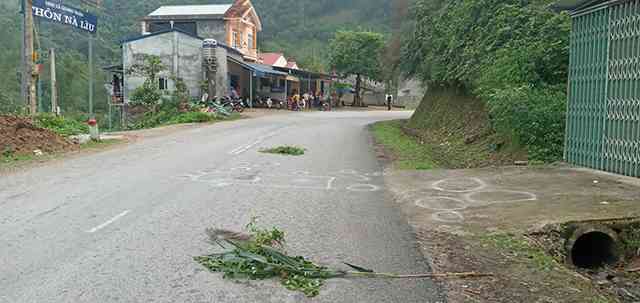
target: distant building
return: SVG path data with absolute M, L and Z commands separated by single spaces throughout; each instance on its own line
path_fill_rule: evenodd
M 229 96 L 232 88 L 246 101 L 267 97 L 285 100 L 295 92 L 325 92 L 331 82 L 330 76 L 300 70 L 295 60 L 287 60 L 282 53 L 268 53 L 257 55 L 257 36 L 262 28 L 260 18 L 249 0 L 235 0 L 232 4 L 220 5 L 192 5 L 162 6 L 143 18 L 141 24 L 141 35 L 122 40 L 122 66 L 109 67 L 113 73 L 123 74 L 122 92 L 124 104 L 129 104 L 132 92 L 144 83 L 144 77 L 126 72 L 136 64 L 142 64 L 145 55 L 157 55 L 167 69 L 160 73 L 157 86 L 168 95 L 175 90 L 175 78 L 184 81 L 191 96 L 198 99 L 203 95 L 207 80 L 206 56 L 211 48 L 202 48 L 205 40 L 212 39 L 216 40 L 215 54 L 217 65 L 215 80 L 217 97 Z
M 158 56 L 167 69 L 159 74 L 158 87 L 162 90 L 168 92 L 175 90 L 174 77 L 182 79 L 186 85 L 192 97 L 198 98 L 202 95 L 201 86 L 205 78 L 205 71 L 203 65 L 203 54 L 202 49 L 203 39 L 190 33 L 175 28 L 127 39 L 122 42 L 122 70 L 127 71 L 135 64 L 142 64 L 145 55 L 151 55 Z M 242 61 L 243 54 L 237 50 L 221 44 L 216 48 L 216 56 L 218 64 L 216 79 L 217 91 L 225 96 L 229 90 L 229 58 Z M 132 92 L 145 81 L 142 76 L 125 73 L 123 92 L 125 102 L 128 102 Z
M 417 108 L 424 97 L 426 92 L 424 85 L 420 80 L 412 78 L 403 78 L 401 77 L 398 83 L 398 89 L 397 94 L 394 99 L 395 105 L 400 106 L 407 108 Z
M 300 69 L 295 60 L 291 58 L 290 57 L 287 61 L 286 67 L 290 69 L 298 70 Z
M 143 18 L 141 24 L 143 35 L 166 31 L 172 29 L 176 29 L 189 34 L 206 39 L 214 39 L 227 45 L 239 51 L 245 59 L 254 62 L 258 61 L 257 48 L 258 33 L 262 30 L 261 21 L 253 6 L 249 0 L 235 0 L 234 4 L 206 5 L 186 5 L 162 6 Z
M 260 61 L 262 64 L 277 67 L 287 67 L 287 60 L 284 55 L 283 53 L 260 53 Z

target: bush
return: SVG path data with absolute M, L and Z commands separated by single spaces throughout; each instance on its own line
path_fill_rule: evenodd
M 563 149 L 566 103 L 566 90 L 571 22 L 567 14 L 554 12 L 548 8 L 552 0 L 530 1 L 508 0 L 462 0 L 458 1 L 416 0 L 413 12 L 415 27 L 413 34 L 406 37 L 403 50 L 403 72 L 422 78 L 431 88 L 442 86 L 462 86 L 486 103 L 492 125 L 506 139 L 527 149 L 531 160 L 552 161 L 561 159 Z M 469 114 L 461 110 L 461 116 Z
M 89 128 L 87 124 L 74 119 L 66 118 L 61 116 L 57 116 L 52 114 L 38 114 L 35 119 L 35 126 L 43 128 L 48 129 L 66 137 L 76 135 L 87 133 L 89 132 Z
M 527 147 L 530 160 L 549 162 L 557 161 L 562 159 L 564 144 L 565 116 L 566 106 L 566 95 L 562 87 L 533 88 L 528 86 L 499 89 L 485 95 L 492 123 L 497 132 L 505 136 L 509 136 L 520 145 Z
M 131 99 L 131 103 L 135 105 L 142 105 L 151 107 L 155 106 L 159 102 L 162 95 L 160 91 L 152 85 L 149 81 L 145 81 L 143 85 L 137 88 L 132 92 Z
M 216 120 L 217 118 L 215 115 L 207 113 L 199 112 L 185 112 L 187 113 L 182 113 L 172 118 L 167 124 L 174 124 L 195 123 L 201 123 L 210 122 Z

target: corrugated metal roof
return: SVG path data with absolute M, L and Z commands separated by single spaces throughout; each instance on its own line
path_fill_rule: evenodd
M 187 5 L 167 6 L 163 6 L 148 15 L 152 17 L 169 16 L 180 16 L 203 15 L 223 15 L 233 6 L 230 4 L 226 5 Z
M 606 0 L 557 0 L 554 4 L 554 8 L 558 10 L 562 10 L 575 11 L 586 9 L 594 6 L 610 2 L 612 3 L 620 1 Z

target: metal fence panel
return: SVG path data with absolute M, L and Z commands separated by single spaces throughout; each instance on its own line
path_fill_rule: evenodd
M 640 80 L 640 47 L 639 43 L 640 31 L 640 0 L 626 2 L 609 8 L 610 18 L 609 26 L 610 30 L 609 40 L 610 45 L 609 66 L 606 122 L 604 142 L 605 148 L 604 152 L 605 170 L 625 175 L 639 176 L 639 162 L 640 152 L 638 148 L 640 143 L 639 125 L 640 119 L 640 96 L 638 84 Z
M 574 17 L 571 41 L 571 48 L 566 148 L 565 155 L 566 161 L 573 164 L 640 178 L 640 0 L 632 0 Z

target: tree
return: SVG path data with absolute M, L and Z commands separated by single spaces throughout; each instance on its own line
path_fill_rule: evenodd
M 142 64 L 137 63 L 131 66 L 127 71 L 127 73 L 143 77 L 145 78 L 143 85 L 135 89 L 131 97 L 132 104 L 138 104 L 150 107 L 154 113 L 162 95 L 159 88 L 159 81 L 158 76 L 161 71 L 166 70 L 166 68 L 163 64 L 158 56 L 150 55 L 144 55 Z
M 363 76 L 373 80 L 380 80 L 382 70 L 380 61 L 380 57 L 385 46 L 385 38 L 381 33 L 367 32 L 339 31 L 331 41 L 330 46 L 329 58 L 330 66 L 343 75 L 356 75 L 356 81 L 355 96 L 352 106 L 363 106 L 361 96 L 362 86 L 361 84 Z

